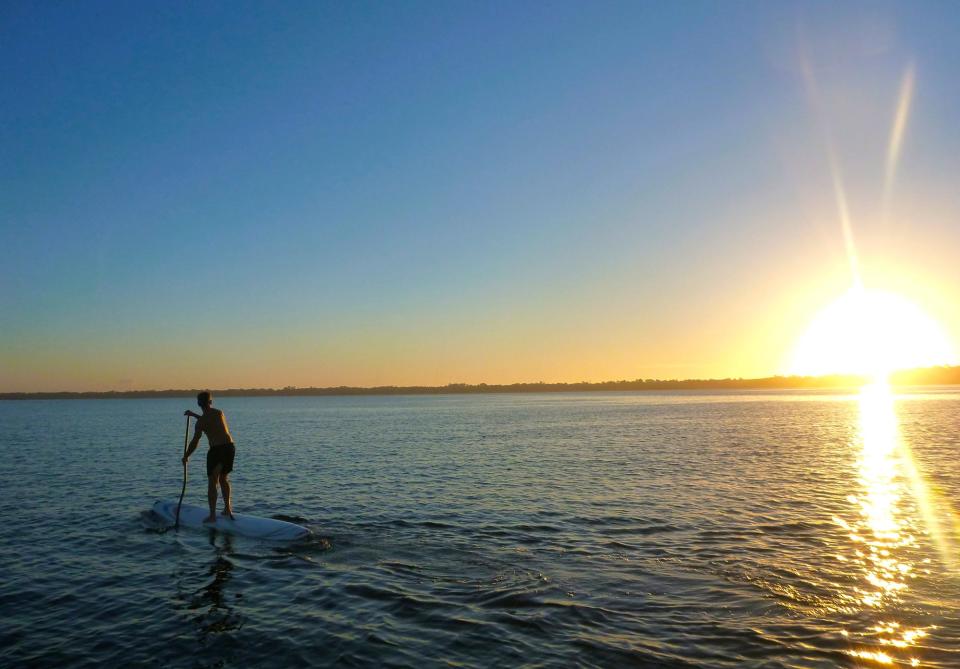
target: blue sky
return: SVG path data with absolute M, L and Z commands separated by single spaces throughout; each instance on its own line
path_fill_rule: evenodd
M 906 248 L 899 264 L 949 272 L 944 244 L 957 241 L 951 183 L 957 164 L 955 64 L 960 58 L 952 29 L 960 11 L 951 3 L 452 3 L 176 3 L 8 4 L 0 13 L 2 67 L 0 236 L 3 390 L 246 385 L 488 382 L 774 373 L 785 333 L 762 355 L 749 355 L 766 315 L 824 295 L 796 293 L 826 277 L 822 293 L 835 289 L 843 263 L 817 120 L 797 63 L 800 44 L 810 56 L 823 92 L 821 116 L 833 125 L 865 255 L 884 260 Z M 877 156 L 882 156 L 901 73 L 912 63 L 917 73 L 917 95 L 899 174 L 903 203 L 921 200 L 930 210 L 909 234 L 876 228 Z

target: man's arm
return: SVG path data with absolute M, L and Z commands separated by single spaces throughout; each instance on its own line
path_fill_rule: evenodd
M 195 433 L 189 445 L 186 453 L 182 459 L 183 464 L 186 464 L 190 457 L 197 448 L 203 431 L 198 421 L 196 425 Z

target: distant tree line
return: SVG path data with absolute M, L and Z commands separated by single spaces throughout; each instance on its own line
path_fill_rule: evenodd
M 797 389 L 829 389 L 857 387 L 867 381 L 866 377 L 854 375 L 826 375 L 822 376 L 776 376 L 752 379 L 736 378 L 714 379 L 643 379 L 596 382 L 557 383 L 475 384 L 454 383 L 443 386 L 307 387 L 228 389 L 212 390 L 214 395 L 222 397 L 245 396 L 326 396 L 512 393 L 675 390 L 732 390 Z M 74 392 L 0 393 L 0 400 L 39 399 L 90 399 L 190 397 L 204 389 L 171 389 L 162 390 Z M 899 371 L 891 375 L 893 385 L 949 385 L 960 384 L 960 366 L 939 366 Z

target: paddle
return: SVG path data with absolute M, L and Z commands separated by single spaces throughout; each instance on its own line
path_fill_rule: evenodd
M 179 519 L 182 502 L 185 492 L 187 481 L 187 466 L 186 462 L 183 462 L 183 484 L 177 508 L 175 520 L 175 529 L 178 529 L 179 525 Z M 189 414 L 186 418 L 186 423 L 183 454 L 186 458 L 188 443 L 190 417 Z

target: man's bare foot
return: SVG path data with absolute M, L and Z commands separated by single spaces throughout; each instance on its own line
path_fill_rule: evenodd
M 201 522 L 204 524 L 212 523 L 216 523 L 216 519 L 215 515 L 209 515 Z
M 233 515 L 232 509 L 224 509 L 223 513 L 222 511 L 222 516 L 226 516 L 227 517 L 231 520 L 235 520 L 234 513 Z

